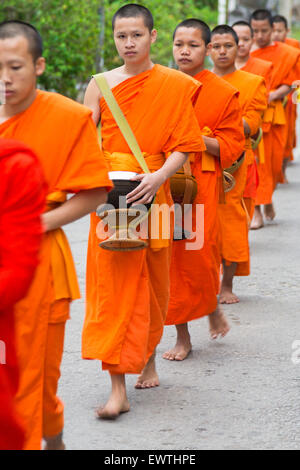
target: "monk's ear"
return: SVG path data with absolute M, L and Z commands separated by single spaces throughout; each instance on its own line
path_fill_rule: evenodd
M 151 32 L 151 42 L 152 44 L 156 42 L 157 38 L 157 30 L 153 29 Z
M 40 76 L 45 72 L 46 66 L 46 61 L 44 57 L 39 57 L 41 58 L 38 58 L 35 64 L 36 75 L 39 76 Z
M 207 47 L 207 51 L 206 54 L 208 57 L 211 53 L 212 49 L 212 43 L 209 43 Z

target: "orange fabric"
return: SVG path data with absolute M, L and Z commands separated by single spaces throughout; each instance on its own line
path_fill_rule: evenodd
M 25 434 L 14 405 L 14 398 L 17 392 L 19 377 L 19 368 L 17 362 L 15 343 L 14 305 L 26 295 L 35 271 L 39 261 L 38 256 L 42 237 L 41 216 L 45 202 L 46 189 L 41 168 L 36 156 L 27 147 L 17 142 L 4 139 L 0 139 L 0 281 L 0 450 L 22 450 Z
M 45 360 L 44 376 L 43 399 L 43 438 L 55 437 L 63 431 L 64 425 L 64 406 L 60 399 L 57 396 L 58 383 L 60 376 L 60 370 L 63 354 L 65 328 L 66 323 L 49 323 L 48 327 Z M 51 313 L 56 316 L 69 316 L 69 302 L 65 300 L 55 302 Z
M 272 91 L 271 90 L 273 67 L 273 63 L 250 56 L 250 57 L 247 63 L 241 70 L 258 75 L 264 77 L 266 85 L 267 91 L 268 92 Z M 257 189 L 259 184 L 258 171 L 256 163 L 253 163 L 248 169 L 247 182 L 244 198 L 252 197 L 250 198 L 256 198 Z M 258 159 L 261 164 L 265 164 L 265 156 L 264 141 L 263 137 L 256 151 L 254 152 Z M 255 170 L 254 168 L 252 165 L 255 165 Z
M 221 171 L 218 159 L 208 154 L 214 163 L 215 171 L 203 171 L 203 154 L 196 154 L 192 167 L 192 171 L 197 180 L 198 186 L 198 193 L 193 205 L 193 231 L 202 231 L 204 235 L 204 244 L 202 248 L 195 250 L 187 250 L 186 246 L 196 240 L 186 241 L 188 240 L 177 241 L 173 243 L 172 257 L 170 274 L 171 282 L 170 300 L 166 322 L 167 325 L 185 323 L 212 313 L 217 308 L 217 297 L 220 286 L 220 266 L 221 262 L 220 249 L 219 228 L 217 214 L 217 210 L 219 195 L 219 178 Z M 195 106 L 196 115 L 201 129 L 205 129 L 205 134 L 217 138 L 220 145 L 220 159 L 225 166 L 229 166 L 240 157 L 244 149 L 244 134 L 242 122 L 242 115 L 239 103 L 239 93 L 236 89 L 214 74 L 206 70 L 194 77 L 202 83 L 202 88 Z M 204 221 L 196 220 L 196 208 L 199 204 L 204 206 Z
M 245 197 L 244 196 L 244 200 L 245 206 L 247 210 L 249 216 L 249 220 L 252 221 L 254 215 L 255 207 L 255 198 Z
M 50 194 L 57 191 L 72 192 L 99 187 L 111 188 L 111 183 L 108 178 L 107 167 L 99 147 L 96 129 L 91 118 L 91 112 L 86 108 L 60 95 L 41 91 L 37 91 L 36 99 L 28 109 L 0 125 L 0 136 L 15 138 L 29 145 L 36 153 L 42 165 Z M 43 377 L 46 349 L 48 324 L 52 303 L 65 293 L 65 286 L 58 286 L 55 278 L 55 291 L 50 293 L 54 244 L 56 239 L 56 233 L 50 233 L 44 236 L 40 254 L 41 263 L 38 268 L 31 288 L 26 298 L 16 306 L 16 321 L 17 343 L 21 374 L 21 379 L 17 399 L 18 409 L 25 423 L 27 432 L 26 449 L 39 449 L 42 435 L 43 393 Z M 69 262 L 70 253 L 64 261 Z
M 136 252 L 108 252 L 98 247 L 99 241 L 96 235 L 96 227 L 99 221 L 98 217 L 94 214 L 91 220 L 87 267 L 87 308 L 83 334 L 83 358 L 103 360 L 103 368 L 115 374 L 128 373 L 140 373 L 159 342 L 162 335 L 169 297 L 169 269 L 170 247 L 154 250 L 150 248 Z M 201 85 L 197 82 L 181 73 L 155 64 L 153 69 L 131 78 L 116 86 L 112 90 L 134 133 L 142 151 L 147 155 L 168 154 L 173 151 L 198 152 L 205 149 L 196 117 L 191 103 L 198 95 Z M 107 106 L 103 99 L 100 101 L 103 149 L 107 152 L 130 153 L 129 149 Z
M 297 39 L 291 38 L 286 38 L 285 43 L 290 46 L 295 47 L 298 49 L 300 49 L 300 43 Z
M 286 145 L 284 154 L 284 158 L 291 160 L 293 160 L 293 150 L 297 145 L 296 125 L 297 119 L 297 104 L 294 104 L 292 99 L 294 91 L 289 95 L 289 99 L 285 109 L 286 113 L 287 124 L 288 128 Z M 287 38 L 284 42 L 288 45 L 300 49 L 300 43 L 298 40 L 291 38 Z M 296 78 L 298 81 L 300 78 L 299 72 Z
M 236 185 L 231 192 L 225 194 L 225 204 L 219 204 L 218 211 L 221 229 L 222 247 L 221 251 L 223 260 L 228 264 L 234 262 L 238 263 L 236 276 L 245 276 L 250 274 L 250 264 L 248 234 L 248 220 L 243 201 L 243 197 L 247 182 L 248 165 L 254 162 L 254 154 L 251 148 L 251 139 L 246 139 L 245 152 L 245 159 L 242 165 L 234 174 Z M 243 118 L 248 124 L 251 131 L 251 135 L 255 135 L 262 124 L 262 116 L 267 104 L 267 92 L 264 79 L 262 77 L 239 70 L 223 78 L 237 88 L 240 92 L 240 103 L 242 110 Z
M 282 167 L 288 132 L 285 114 L 281 101 L 270 104 L 264 120 L 265 164 L 258 167 L 260 181 L 257 196 L 257 204 L 270 204 L 272 201 L 272 196 L 278 182 L 283 182 Z M 297 78 L 299 66 L 300 51 L 295 48 L 282 43 L 276 43 L 265 48 L 258 49 L 252 53 L 252 57 L 259 58 L 273 63 L 273 70 L 271 82 L 271 90 L 276 90 L 283 84 L 291 86 Z M 274 106 L 276 106 L 278 119 L 274 113 Z

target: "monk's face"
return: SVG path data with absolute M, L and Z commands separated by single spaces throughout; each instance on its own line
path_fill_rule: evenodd
M 114 40 L 119 56 L 123 59 L 125 63 L 132 64 L 139 64 L 148 59 L 149 59 L 151 46 L 156 40 L 157 34 L 155 29 L 151 33 L 145 24 L 143 16 L 138 17 L 126 18 L 117 18 L 115 23 L 114 34 Z
M 285 42 L 285 41 L 287 37 L 288 31 L 286 28 L 284 23 L 283 22 L 273 23 L 273 33 L 272 37 L 273 41 L 281 42 Z
M 248 26 L 244 25 L 238 25 L 233 28 L 237 34 L 239 39 L 237 58 L 242 59 L 249 57 L 253 43 L 253 39 L 251 30 Z
M 217 68 L 221 70 L 225 70 L 235 65 L 238 50 L 238 46 L 234 38 L 231 34 L 215 34 L 212 38 L 210 46 L 209 46 L 211 58 Z
M 203 41 L 201 30 L 194 28 L 180 27 L 176 32 L 173 44 L 173 53 L 174 59 L 180 71 L 191 75 L 195 75 L 203 69 L 205 58 L 207 54 L 207 49 L 204 39 Z
M 18 36 L 13 38 L 1 39 L 0 42 L 0 79 L 4 85 L 5 89 L 5 95 L 6 103 L 10 105 L 18 105 L 24 102 L 28 99 L 30 100 L 35 93 L 36 87 L 36 81 L 38 76 L 42 75 L 45 69 L 45 62 L 43 58 L 39 58 L 35 63 L 29 49 L 28 40 L 22 36 Z
M 258 21 L 256 20 L 252 20 L 251 24 L 253 29 L 254 35 L 254 41 L 259 48 L 263 48 L 268 46 L 272 44 L 272 37 L 273 29 L 271 25 L 267 19 L 265 20 Z

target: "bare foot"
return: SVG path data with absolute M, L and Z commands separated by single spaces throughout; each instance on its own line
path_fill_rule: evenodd
M 177 341 L 175 347 L 168 351 L 163 354 L 163 358 L 170 361 L 182 361 L 186 359 L 189 355 L 191 353 L 192 347 L 190 333 L 189 335 L 188 323 L 183 323 L 185 324 L 176 325 L 177 335 Z
M 261 211 L 256 208 L 255 209 L 255 210 L 252 222 L 251 221 L 250 229 L 252 230 L 256 230 L 260 229 L 265 226 L 264 225 L 263 217 Z
M 219 302 L 221 304 L 235 304 L 240 302 L 240 299 L 233 293 L 231 289 L 223 287 L 222 287 L 220 295 Z
M 144 369 L 142 373 L 139 377 L 135 386 L 136 389 L 146 389 L 158 387 L 160 384 L 158 375 L 156 370 L 155 359 L 156 354 L 154 353 L 150 358 Z
M 96 412 L 96 417 L 100 419 L 109 420 L 114 420 L 120 416 L 121 414 L 126 413 L 130 411 L 130 405 L 128 399 L 114 396 L 115 397 L 111 396 L 108 401 L 106 405 L 104 407 L 100 407 Z
M 45 442 L 46 442 L 46 446 L 44 447 L 44 451 L 62 451 L 66 450 L 66 448 L 62 438 L 63 436 L 62 432 L 61 434 L 51 438 L 44 438 Z
M 163 358 L 170 361 L 182 361 L 186 359 L 190 354 L 192 350 L 192 346 L 191 342 L 187 343 L 182 343 L 184 342 L 177 341 L 177 342 L 174 348 L 168 351 L 163 354 Z
M 270 221 L 274 220 L 276 215 L 273 204 L 272 203 L 264 206 L 264 212 L 266 219 L 266 220 Z
M 210 334 L 212 339 L 215 340 L 220 336 L 222 338 L 226 336 L 230 330 L 230 327 L 225 315 L 223 311 L 220 307 L 217 307 L 216 311 L 214 312 L 208 317 L 210 326 Z

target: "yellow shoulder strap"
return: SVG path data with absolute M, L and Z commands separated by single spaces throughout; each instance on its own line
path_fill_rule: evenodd
M 138 143 L 129 125 L 112 92 L 110 88 L 104 75 L 102 73 L 93 76 L 104 98 L 107 103 L 114 118 L 130 149 L 143 171 L 145 173 L 150 173 L 150 171 L 145 160 Z

